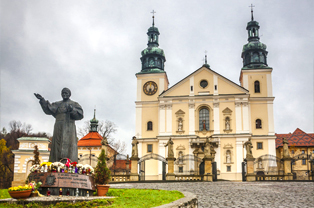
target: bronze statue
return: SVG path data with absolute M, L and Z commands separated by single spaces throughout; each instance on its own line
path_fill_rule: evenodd
M 132 158 L 138 158 L 138 143 L 139 143 L 136 138 L 135 135 L 132 139 Z
M 171 138 L 170 138 L 165 146 L 166 148 L 168 145 L 168 156 L 169 158 L 173 158 L 174 157 L 173 144 L 174 144 Z
M 63 100 L 50 104 L 50 102 L 46 100 L 39 94 L 33 93 L 40 101 L 39 102 L 43 110 L 47 115 L 51 115 L 56 118 L 54 128 L 51 148 L 49 160 L 51 162 L 55 162 L 59 161 L 64 158 L 68 158 L 72 161 L 78 161 L 77 137 L 76 132 L 75 120 L 81 120 L 83 117 L 83 110 L 79 104 L 71 100 L 70 101 L 71 91 L 67 88 L 63 88 L 61 94 Z

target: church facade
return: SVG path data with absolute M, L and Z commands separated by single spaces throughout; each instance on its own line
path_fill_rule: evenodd
M 141 56 L 142 70 L 136 74 L 137 82 L 136 111 L 136 137 L 139 141 L 138 148 L 139 157 L 154 153 L 167 159 L 167 149 L 165 145 L 170 137 L 174 143 L 174 154 L 177 159 L 190 155 L 197 157 L 201 160 L 204 156 L 204 146 L 207 137 L 213 145 L 216 152 L 214 160 L 217 165 L 218 179 L 241 180 L 242 176 L 242 163 L 246 154 L 243 144 L 251 138 L 253 146 L 253 154 L 255 158 L 267 154 L 276 155 L 276 150 L 274 125 L 273 106 L 274 97 L 272 91 L 272 68 L 268 67 L 266 45 L 259 41 L 259 23 L 253 19 L 253 15 L 247 25 L 248 37 L 248 43 L 244 45 L 242 53 L 243 67 L 239 69 L 240 79 L 239 85 L 211 69 L 205 57 L 205 64 L 187 76 L 177 83 L 170 87 L 165 66 L 166 59 L 164 51 L 159 46 L 159 29 L 153 24 L 148 30 L 148 47 L 142 51 Z M 145 180 L 162 180 L 163 164 L 158 160 L 146 160 L 144 169 L 145 175 Z M 200 164 L 195 161 L 177 161 L 174 170 L 176 174 L 190 173 L 197 174 L 201 171 Z

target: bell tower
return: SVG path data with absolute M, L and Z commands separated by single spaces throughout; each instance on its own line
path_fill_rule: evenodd
M 159 95 L 168 89 L 169 82 L 167 75 L 165 71 L 165 64 L 166 60 L 165 55 L 163 49 L 159 48 L 159 36 L 160 34 L 158 29 L 155 25 L 154 18 L 155 11 L 153 11 L 152 22 L 152 26 L 148 28 L 147 35 L 148 40 L 147 47 L 141 53 L 141 72 L 136 73 L 137 81 L 137 87 L 136 110 L 136 137 L 138 138 L 150 136 L 157 135 L 158 125 L 158 110 L 159 106 L 152 103 L 157 103 Z M 149 122 L 149 128 L 147 127 Z
M 268 66 L 267 59 L 268 51 L 266 51 L 266 45 L 260 41 L 260 27 L 258 22 L 254 20 L 253 13 L 252 4 L 251 7 L 251 20 L 247 24 L 246 30 L 248 31 L 248 42 L 243 47 L 241 57 L 243 61 L 243 66 L 241 70 L 240 79 L 241 86 L 247 89 L 250 94 L 251 124 L 250 128 L 252 133 L 256 135 L 274 135 L 274 127 L 273 104 L 274 96 L 273 98 L 272 81 L 272 68 Z

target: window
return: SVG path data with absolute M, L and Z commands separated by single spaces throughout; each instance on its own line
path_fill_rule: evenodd
M 305 150 L 302 150 L 302 154 L 305 154 Z
M 183 173 L 183 167 L 179 167 L 179 173 Z
M 202 80 L 200 83 L 200 85 L 202 88 L 206 88 L 208 86 L 208 82 L 206 80 Z
M 227 172 L 231 172 L 231 166 L 227 166 Z
M 257 142 L 257 149 L 263 149 L 263 143 L 261 142 Z
M 151 121 L 150 120 L 147 124 L 147 130 L 153 130 L 153 125 Z
M 82 154 L 81 154 L 78 156 L 82 157 Z
M 217 85 L 215 85 L 215 90 L 217 90 Z
M 262 127 L 262 123 L 260 119 L 257 119 L 256 122 L 256 129 L 261 129 Z
M 148 144 L 147 147 L 147 152 L 153 152 L 153 145 L 152 144 Z
M 259 81 L 255 81 L 254 84 L 255 93 L 260 93 L 260 82 Z
M 191 91 L 193 91 L 193 86 L 191 86 Z
M 306 159 L 302 159 L 302 165 L 306 165 Z
M 200 131 L 205 130 L 209 131 L 209 110 L 206 108 L 202 108 L 199 112 L 199 129 Z

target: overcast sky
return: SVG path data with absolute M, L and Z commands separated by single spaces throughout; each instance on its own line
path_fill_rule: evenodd
M 131 139 L 135 132 L 136 73 L 141 70 L 140 53 L 147 45 L 146 31 L 152 24 L 151 11 L 155 9 L 155 24 L 160 30 L 160 48 L 164 49 L 166 57 L 165 67 L 171 86 L 202 66 L 205 50 L 207 50 L 208 62 L 212 70 L 239 84 L 239 77 L 242 64 L 241 53 L 243 45 L 247 43 L 246 25 L 250 18 L 250 3 L 254 4 L 254 19 L 260 23 L 260 41 L 267 45 L 268 55 L 268 66 L 273 67 L 272 80 L 275 99 L 274 106 L 275 133 L 289 133 L 299 128 L 307 132 L 313 132 L 313 121 L 314 17 L 314 0 L 293 1 L 275 1 L 271 0 L 255 1 L 227 1 L 223 0 L 201 1 L 164 0 L 154 1 L 145 0 L 101 1 L 25 1 L 1 0 L 1 27 L 1 122 L 0 126 L 9 129 L 8 125 L 11 120 L 17 120 L 33 125 L 33 132 L 46 132 L 52 135 L 54 122 L 54 118 L 44 114 L 33 93 L 39 93 L 46 99 L 52 102 L 61 100 L 60 90 L 64 87 L 69 87 L 73 93 L 71 99 L 80 103 L 84 110 L 84 120 L 76 122 L 76 127 L 81 127 L 85 121 L 93 118 L 93 111 L 96 105 L 98 120 L 110 120 L 117 124 L 118 132 L 113 136 L 128 143 L 129 154 L 131 147 Z

